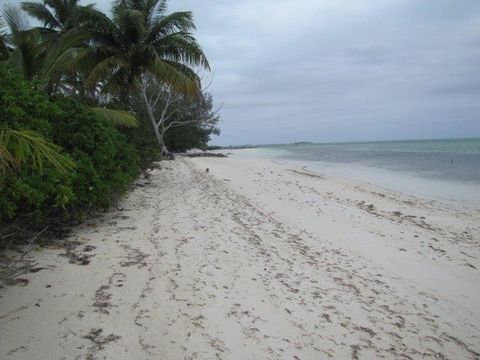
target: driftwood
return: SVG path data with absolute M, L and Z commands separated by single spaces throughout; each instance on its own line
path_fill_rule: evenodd
M 227 157 L 227 155 L 220 153 L 202 152 L 199 152 L 195 153 L 179 153 L 175 155 L 186 157 L 214 157 L 223 158 Z
M 48 224 L 41 231 L 36 234 L 32 238 L 26 246 L 21 256 L 12 258 L 13 257 L 0 257 L 0 289 L 8 285 L 13 285 L 18 283 L 23 284 L 29 283 L 27 279 L 19 279 L 18 277 L 23 274 L 30 272 L 35 272 L 34 267 L 38 264 L 30 260 L 25 260 L 24 257 L 32 250 L 34 243 L 48 227 Z

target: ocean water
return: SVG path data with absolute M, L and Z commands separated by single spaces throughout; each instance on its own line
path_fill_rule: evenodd
M 318 144 L 314 143 L 305 143 L 282 145 L 275 145 L 238 151 L 234 156 L 241 157 L 259 157 L 294 163 L 322 173 L 352 178 L 369 182 L 393 190 L 429 199 L 460 203 L 469 207 L 480 208 L 480 138 L 475 139 L 424 140 Z

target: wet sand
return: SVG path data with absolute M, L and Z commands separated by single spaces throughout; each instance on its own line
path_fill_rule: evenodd
M 68 239 L 69 248 L 49 248 L 31 253 L 28 260 L 35 262 L 37 271 L 24 275 L 25 283 L 0 289 L 0 359 L 275 359 L 479 359 L 480 350 L 480 211 L 447 205 L 385 190 L 368 184 L 310 172 L 268 160 L 197 158 L 163 163 L 162 170 L 153 170 L 149 183 L 143 181 L 115 210 L 92 219 L 74 231 Z

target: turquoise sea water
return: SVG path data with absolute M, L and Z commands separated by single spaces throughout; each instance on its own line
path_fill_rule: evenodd
M 346 143 L 331 143 L 327 144 L 305 143 L 268 146 L 241 152 L 234 156 L 265 157 L 282 161 L 295 163 L 320 172 L 349 177 L 369 182 L 395 190 L 430 198 L 458 202 L 480 208 L 480 138 L 469 139 L 394 141 Z
M 296 160 L 319 161 L 348 164 L 360 164 L 388 170 L 412 173 L 425 178 L 453 180 L 480 184 L 480 139 L 454 139 L 446 140 L 396 141 L 353 143 L 280 145 L 278 148 L 288 152 L 280 156 L 286 159 Z

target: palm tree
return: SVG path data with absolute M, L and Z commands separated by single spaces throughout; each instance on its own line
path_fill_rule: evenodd
M 76 30 L 72 30 L 65 33 L 60 36 L 54 41 L 44 37 L 38 28 L 30 28 L 29 24 L 21 10 L 15 7 L 9 7 L 3 12 L 10 31 L 10 36 L 13 49 L 8 63 L 28 80 L 39 80 L 44 83 L 45 87 L 51 89 L 59 86 L 63 75 L 73 66 L 77 49 L 87 38 L 87 33 Z
M 35 2 L 23 2 L 21 5 L 23 10 L 27 12 L 31 16 L 43 24 L 42 30 L 45 32 L 59 33 L 60 34 L 65 33 L 76 28 L 81 24 L 86 12 L 91 9 L 93 9 L 93 5 L 83 6 L 79 5 L 79 0 L 44 0 L 43 3 Z
M 80 33 L 87 34 L 87 32 L 82 30 L 81 25 L 86 22 L 81 19 L 88 19 L 88 14 L 92 11 L 96 11 L 93 5 L 83 6 L 79 5 L 79 0 L 44 0 L 43 3 L 37 2 L 21 2 L 21 8 L 32 17 L 42 23 L 43 27 L 36 28 L 41 34 L 44 40 L 48 40 L 52 44 L 57 43 L 62 36 L 68 33 Z M 78 66 L 71 63 L 62 80 L 65 86 L 64 90 L 73 94 L 78 93 L 84 93 L 83 81 L 85 77 L 80 74 Z M 78 43 L 76 47 L 83 47 L 87 46 L 88 39 L 85 37 L 83 43 Z M 71 51 L 77 52 L 77 49 Z
M 14 7 L 8 7 L 4 12 L 5 18 L 10 30 L 10 36 L 13 49 L 7 63 L 27 80 L 38 80 L 49 93 L 60 91 L 67 93 L 76 91 L 70 80 L 78 74 L 77 60 L 80 49 L 88 38 L 88 32 L 81 29 L 71 29 L 66 32 L 57 34 L 56 38 L 46 37 L 40 28 L 31 28 L 22 11 Z M 95 105 L 90 107 L 90 110 L 105 119 L 119 126 L 128 127 L 133 127 L 137 125 L 136 118 L 127 112 L 109 109 Z
M 28 79 L 32 79 L 37 76 L 42 77 L 53 76 L 53 67 L 58 64 L 59 56 L 56 60 L 53 53 L 62 55 L 61 47 L 57 45 L 49 54 L 37 31 L 29 31 L 26 23 L 15 9 L 10 8 L 5 11 L 6 21 L 0 16 L 0 60 L 6 60 Z M 7 127 L 0 127 L 0 183 L 8 170 L 15 170 L 28 162 L 37 171 L 41 173 L 46 162 L 64 172 L 75 167 L 74 161 L 61 153 L 61 148 L 45 139 L 38 133 L 28 130 L 18 130 Z M 2 29 L 8 24 L 11 31 L 9 42 L 6 34 Z M 11 41 L 14 48 L 11 55 L 8 46 Z
M 170 85 L 175 90 L 183 93 L 196 94 L 199 88 L 199 78 L 191 68 L 197 66 L 209 70 L 209 65 L 205 55 L 191 33 L 195 28 L 191 12 L 176 12 L 169 14 L 165 14 L 166 6 L 166 0 L 118 0 L 114 2 L 112 11 L 113 15 L 112 19 L 99 12 L 90 15 L 90 21 L 87 26 L 91 35 L 91 46 L 87 47 L 79 60 L 90 70 L 86 85 L 100 87 L 103 93 L 119 94 L 122 100 L 126 101 L 132 90 L 137 89 L 143 76 L 148 73 L 152 75 L 158 80 Z

